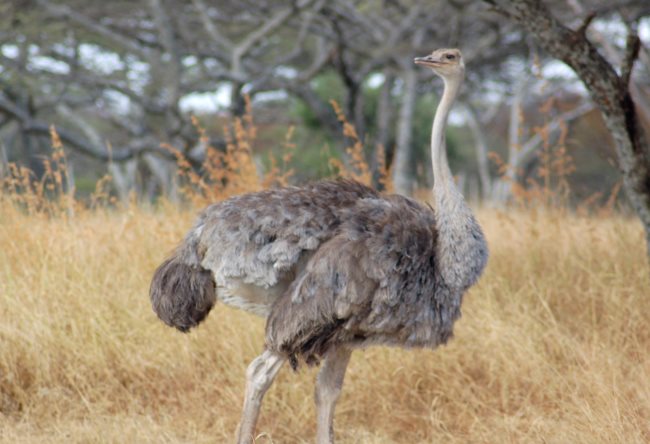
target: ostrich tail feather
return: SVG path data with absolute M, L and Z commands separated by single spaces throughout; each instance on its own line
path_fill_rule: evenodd
M 168 325 L 185 333 L 203 321 L 216 302 L 216 294 L 215 287 L 210 271 L 201 267 L 201 265 L 190 259 L 193 255 L 184 254 L 189 245 L 183 245 L 169 258 L 160 265 L 154 274 L 150 289 L 150 297 L 153 309 L 160 319 Z

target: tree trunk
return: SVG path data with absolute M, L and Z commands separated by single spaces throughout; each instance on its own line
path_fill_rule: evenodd
M 480 195 L 483 201 L 487 201 L 490 197 L 492 192 L 492 184 L 489 172 L 489 166 L 487 142 L 485 134 L 476 116 L 475 112 L 470 106 L 466 106 L 465 108 L 468 126 L 475 142 L 475 148 L 480 182 L 481 184 L 481 191 Z
M 417 75 L 414 69 L 410 66 L 403 72 L 404 91 L 402 98 L 402 102 L 399 113 L 399 117 L 397 131 L 397 138 L 394 158 L 393 163 L 393 180 L 395 192 L 404 195 L 410 195 L 412 191 L 411 164 L 411 141 L 413 117 L 416 99 L 417 85 Z
M 633 62 L 638 54 L 640 42 L 637 35 L 630 35 L 620 76 L 586 37 L 585 32 L 590 20 L 586 19 L 582 27 L 576 31 L 567 28 L 554 18 L 546 6 L 538 0 L 486 0 L 536 37 L 541 46 L 552 56 L 561 60 L 571 67 L 584 83 L 594 101 L 598 105 L 608 129 L 612 135 L 615 143 L 619 166 L 623 175 L 623 183 L 628 200 L 638 215 L 645 229 L 647 253 L 650 257 L 650 146 L 641 126 L 629 89 L 629 80 Z
M 394 76 L 386 69 L 383 74 L 384 76 L 384 82 L 382 86 L 379 98 L 377 116 L 377 127 L 376 144 L 383 146 L 385 151 L 387 151 L 390 138 L 390 132 L 392 116 L 392 99 L 391 95 L 394 82 Z
M 0 180 L 1 180 L 6 176 L 8 167 L 7 168 L 8 162 L 8 158 L 6 153 L 4 140 L 0 140 Z
M 384 82 L 381 89 L 378 103 L 377 116 L 377 131 L 375 139 L 375 146 L 373 158 L 371 160 L 373 179 L 373 186 L 380 188 L 379 179 L 379 162 L 382 161 L 384 165 L 388 165 L 392 157 L 389 153 L 390 148 L 389 146 L 391 122 L 392 118 L 392 99 L 391 95 L 394 81 L 394 77 L 387 68 L 383 73 L 384 77 Z M 383 149 L 383 154 L 379 148 Z M 378 158 L 382 155 L 383 159 Z
M 521 166 L 520 161 L 521 144 L 520 139 L 522 132 L 522 110 L 524 95 L 526 91 L 530 76 L 528 70 L 524 70 L 518 78 L 515 84 L 513 98 L 510 107 L 508 138 L 508 153 L 507 168 L 503 177 L 499 178 L 494 187 L 493 201 L 500 203 L 504 203 L 512 197 L 512 188 L 517 179 L 517 173 Z

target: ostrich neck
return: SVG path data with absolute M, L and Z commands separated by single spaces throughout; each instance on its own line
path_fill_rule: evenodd
M 437 259 L 440 276 L 448 287 L 463 291 L 476 282 L 486 264 L 488 254 L 487 247 L 482 231 L 470 209 L 466 204 L 462 195 L 455 185 L 447 160 L 445 137 L 445 129 L 449 112 L 458 93 L 462 77 L 449 80 L 445 79 L 445 89 L 435 116 L 432 129 L 431 150 L 434 179 L 433 196 L 435 204 L 436 220 L 438 234 L 437 249 Z
M 459 78 L 450 80 L 444 79 L 445 85 L 443 95 L 438 107 L 433 123 L 431 137 L 431 152 L 434 180 L 434 194 L 443 193 L 450 187 L 454 187 L 451 173 L 447 159 L 445 131 L 447 123 L 448 116 L 459 90 L 462 79 Z

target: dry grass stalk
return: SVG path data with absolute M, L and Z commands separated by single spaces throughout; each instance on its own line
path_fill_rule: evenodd
M 50 134 L 52 153 L 51 158 L 43 158 L 43 174 L 39 179 L 26 167 L 10 163 L 8 167 L 8 174 L 0 179 L 0 203 L 17 206 L 31 215 L 36 216 L 56 217 L 60 216 L 73 217 L 76 210 L 79 205 L 74 196 L 75 190 L 69 174 L 67 160 L 63 146 L 54 126 L 50 126 Z
M 559 210 L 569 208 L 569 200 L 571 192 L 568 179 L 575 170 L 575 164 L 566 147 L 566 141 L 568 133 L 568 126 L 562 121 L 559 125 L 560 131 L 557 142 L 552 144 L 549 128 L 551 122 L 547 121 L 543 125 L 532 128 L 532 133 L 541 137 L 541 148 L 538 152 L 539 164 L 537 171 L 537 177 L 529 177 L 522 183 L 507 176 L 509 165 L 499 154 L 493 151 L 488 153 L 488 158 L 497 166 L 497 174 L 510 183 L 512 194 L 512 205 L 519 208 L 534 208 L 541 207 Z M 551 97 L 540 106 L 539 110 L 542 115 L 548 115 L 555 104 L 555 99 Z M 595 196 L 583 203 L 580 211 L 584 211 L 591 206 L 600 196 Z M 524 171 L 517 171 L 518 178 Z M 613 205 L 614 201 L 609 203 Z
M 181 183 L 180 189 L 183 196 L 197 208 L 231 196 L 248 192 L 258 191 L 266 187 L 287 185 L 293 172 L 289 165 L 295 146 L 291 141 L 293 129 L 289 129 L 285 141 L 285 151 L 282 161 L 282 168 L 277 164 L 277 160 L 272 158 L 270 171 L 259 177 L 253 156 L 253 148 L 258 133 L 253 119 L 250 98 L 245 96 L 246 107 L 244 116 L 235 118 L 231 126 L 225 125 L 223 131 L 227 146 L 223 152 L 209 144 L 209 137 L 197 118 L 193 117 L 192 122 L 200 137 L 200 142 L 206 146 L 206 154 L 200 173 L 195 170 L 180 150 L 168 145 L 163 145 L 175 155 L 177 163 L 178 173 Z
M 341 122 L 343 135 L 352 143 L 345 148 L 346 158 L 345 163 L 335 158 L 330 159 L 330 164 L 336 175 L 344 178 L 353 179 L 364 184 L 369 185 L 373 184 L 372 172 L 364 154 L 364 146 L 353 124 L 348 121 L 342 109 L 334 99 L 329 101 L 334 110 L 338 120 Z M 393 188 L 389 173 L 386 167 L 385 162 L 384 148 L 380 146 L 377 151 L 378 175 L 377 181 L 387 190 L 392 190 Z

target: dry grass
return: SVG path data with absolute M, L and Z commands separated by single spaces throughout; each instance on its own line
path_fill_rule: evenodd
M 540 193 L 519 196 L 530 210 L 507 211 L 483 210 L 479 214 L 491 246 L 491 260 L 483 279 L 466 297 L 463 318 L 457 323 L 455 341 L 435 351 L 374 348 L 354 353 L 336 418 L 337 435 L 342 443 L 530 443 L 641 443 L 650 442 L 650 338 L 647 317 L 650 312 L 650 280 L 640 224 L 612 213 L 610 204 L 597 217 L 575 216 L 561 210 L 534 210 L 541 204 L 555 203 L 546 180 Z M 197 330 L 186 336 L 164 326 L 152 313 L 148 299 L 148 284 L 154 269 L 190 227 L 195 212 L 164 204 L 154 211 L 132 204 L 120 209 L 106 209 L 111 200 L 101 180 L 87 210 L 75 199 L 66 179 L 65 157 L 53 129 L 54 154 L 44 177 L 36 180 L 29 171 L 15 167 L 0 183 L 0 439 L 3 443 L 187 443 L 231 442 L 239 418 L 246 366 L 263 346 L 263 320 L 220 304 Z M 195 206 L 233 194 L 286 183 L 293 146 L 288 133 L 284 158 L 261 177 L 250 157 L 257 132 L 249 116 L 234 122 L 225 154 L 209 148 L 201 177 L 178 154 L 182 193 Z M 313 442 L 315 424 L 312 394 L 316 369 L 303 369 L 296 375 L 285 368 L 267 396 L 258 429 L 260 443 Z M 371 177 L 363 158 L 363 148 L 352 128 L 347 127 L 349 163 L 333 165 L 340 175 L 368 182 Z M 388 172 L 381 170 L 385 188 Z M 548 171 L 556 170 L 551 156 Z
M 650 441 L 650 334 L 647 317 L 650 312 L 649 281 L 640 225 L 615 215 L 605 218 L 581 218 L 556 212 L 479 212 L 493 253 L 485 276 L 467 297 L 454 342 L 435 351 L 372 348 L 354 354 L 337 412 L 336 427 L 340 443 L 500 442 L 592 443 L 607 442 L 641 443 Z M 205 324 L 187 336 L 161 324 L 150 309 L 147 291 L 152 271 L 188 228 L 194 215 L 168 205 L 154 212 L 135 207 L 117 211 L 80 211 L 72 218 L 24 213 L 5 203 L 0 211 L 0 437 L 3 443 L 231 442 L 238 419 L 247 364 L 262 348 L 263 320 L 218 304 Z M 312 400 L 314 369 L 302 369 L 298 375 L 284 369 L 266 398 L 259 427 L 260 443 L 312 442 L 315 426 Z

